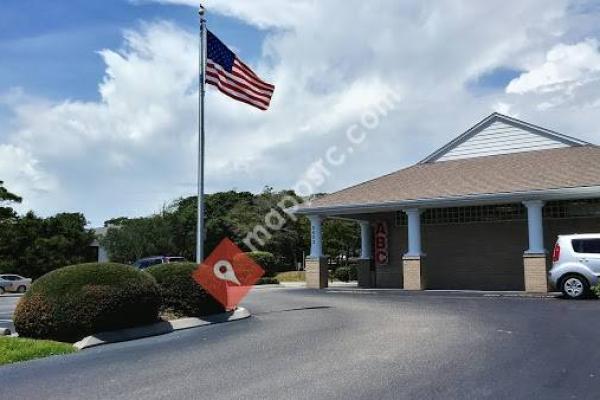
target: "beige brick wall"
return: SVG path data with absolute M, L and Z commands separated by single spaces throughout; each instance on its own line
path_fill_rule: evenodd
M 524 270 L 525 290 L 528 292 L 544 293 L 548 292 L 547 273 L 547 259 L 546 255 L 529 255 L 525 254 L 523 259 L 524 263 Z
M 328 273 L 327 258 L 323 257 L 321 258 L 306 258 L 306 271 L 305 269 L 306 283 L 308 288 L 319 289 L 326 288 L 328 285 Z
M 404 289 L 409 290 L 424 290 L 424 282 L 421 263 L 421 258 L 414 258 L 404 258 L 403 263 L 403 273 Z

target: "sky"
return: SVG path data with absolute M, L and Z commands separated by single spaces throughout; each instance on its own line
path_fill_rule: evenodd
M 395 0 L 206 0 L 208 27 L 266 81 L 276 86 L 270 110 L 263 112 L 234 101 L 209 87 L 206 100 L 206 192 L 236 189 L 260 192 L 266 185 L 277 189 L 292 188 L 306 177 L 307 169 L 327 156 L 329 149 L 346 147 L 348 130 L 356 125 L 366 130 L 365 119 L 393 94 L 394 107 L 368 126 L 368 134 L 339 165 L 330 168 L 314 190 L 328 193 L 414 164 L 495 111 L 600 145 L 600 1 L 538 0 L 421 0 L 399 2 Z M 196 193 L 198 102 L 198 17 L 196 0 L 3 0 L 0 14 L 0 178 L 10 190 L 25 198 L 17 210 L 46 216 L 61 212 L 83 212 L 93 227 L 113 217 L 150 215 L 178 197 Z

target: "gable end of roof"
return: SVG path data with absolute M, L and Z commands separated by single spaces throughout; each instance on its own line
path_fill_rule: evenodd
M 419 164 L 425 164 L 435 162 L 439 160 L 444 156 L 495 123 L 500 122 L 559 143 L 565 146 L 573 147 L 589 145 L 589 143 L 570 136 L 564 135 L 554 131 L 550 130 L 498 113 L 493 113 L 465 132 L 441 148 L 437 150 L 418 163 Z

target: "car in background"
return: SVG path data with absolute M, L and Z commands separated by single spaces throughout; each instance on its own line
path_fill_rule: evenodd
M 184 257 L 176 256 L 154 256 L 152 257 L 148 257 L 140 259 L 133 263 L 133 266 L 143 270 L 154 265 L 169 263 L 178 262 L 186 262 L 186 259 Z
M 555 288 L 561 290 L 565 296 L 570 299 L 579 299 L 587 297 L 590 293 L 590 288 L 599 283 L 600 273 L 600 234 L 574 234 L 572 235 L 560 235 L 554 247 L 552 258 L 553 263 L 552 267 L 548 273 L 550 284 Z
M 14 274 L 0 274 L 0 285 L 4 292 L 11 292 L 24 293 L 30 288 L 32 283 L 32 279 L 27 278 Z

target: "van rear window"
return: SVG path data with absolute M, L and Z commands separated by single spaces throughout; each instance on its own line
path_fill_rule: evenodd
M 600 254 L 600 239 L 574 239 L 572 242 L 573 248 L 576 253 L 595 254 Z

